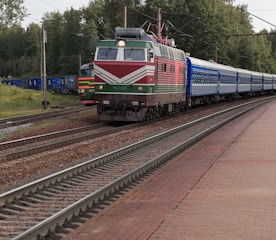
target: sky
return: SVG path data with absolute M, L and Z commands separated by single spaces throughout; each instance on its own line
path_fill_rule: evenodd
M 42 18 L 46 12 L 51 12 L 58 11 L 62 13 L 67 10 L 68 10 L 72 7 L 75 9 L 79 9 L 83 7 L 88 7 L 90 0 L 24 0 L 24 4 L 26 8 L 29 15 L 22 24 L 24 28 L 32 22 L 39 24 Z M 244 4 L 248 5 L 248 12 L 252 15 L 250 15 L 252 19 L 252 23 L 254 27 L 254 31 L 257 32 L 265 28 L 269 31 L 272 29 L 276 29 L 276 0 L 236 0 L 234 5 Z M 263 21 L 257 18 L 265 20 Z M 267 22 L 272 24 L 265 23 Z
M 252 24 L 254 28 L 253 28 L 255 32 L 259 32 L 260 30 L 267 29 L 269 32 L 272 28 L 272 30 L 276 30 L 276 1 L 274 0 L 235 0 L 235 5 L 241 4 L 245 4 L 249 7 L 247 9 L 250 14 L 250 16 L 252 19 Z M 263 20 L 261 20 L 257 18 L 261 18 Z M 266 21 L 261 21 L 264 20 Z
M 37 24 L 40 24 L 42 18 L 46 12 L 55 12 L 60 11 L 58 12 L 62 13 L 67 10 L 70 10 L 71 7 L 77 10 L 83 7 L 87 7 L 89 4 L 90 0 L 24 0 L 24 5 L 27 10 L 27 14 L 29 14 L 29 16 L 25 18 L 25 20 L 22 24 L 23 27 L 25 27 L 29 25 L 29 24 L 33 22 Z

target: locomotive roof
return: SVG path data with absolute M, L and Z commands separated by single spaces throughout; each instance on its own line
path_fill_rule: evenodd
M 87 69 L 93 67 L 93 63 L 87 63 L 83 64 L 80 68 L 81 69 Z
M 115 38 L 118 40 L 122 39 L 123 40 L 129 40 L 146 41 L 153 42 L 153 44 L 158 44 L 154 37 L 146 33 L 145 33 L 144 29 L 140 28 L 126 28 L 116 27 L 115 32 Z

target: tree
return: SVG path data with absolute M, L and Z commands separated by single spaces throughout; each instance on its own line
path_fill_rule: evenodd
M 0 30 L 2 30 L 19 23 L 28 15 L 26 13 L 26 9 L 22 5 L 24 2 L 24 0 L 6 0 L 4 1 L 0 1 Z
M 60 73 L 61 69 L 60 58 L 63 54 L 63 49 L 65 44 L 64 41 L 63 35 L 64 21 L 63 16 L 61 13 L 57 12 L 52 12 L 54 13 L 47 13 L 44 17 L 44 27 L 47 33 L 47 41 L 46 45 L 47 59 L 47 74 L 51 76 Z
M 114 29 L 118 26 L 123 26 L 123 14 L 124 6 L 128 7 L 127 27 L 138 27 L 142 26 L 147 30 L 147 22 L 157 26 L 157 9 L 161 7 L 162 23 L 166 23 L 161 35 L 175 39 L 176 47 L 190 53 L 195 57 L 208 60 L 213 59 L 220 63 L 241 68 L 265 72 L 276 72 L 276 31 L 255 33 L 251 24 L 250 15 L 247 11 L 247 5 L 242 5 L 237 7 L 233 5 L 234 0 L 123 0 L 95 0 L 89 2 L 89 6 L 80 10 L 69 9 L 63 13 L 56 12 L 45 14 L 43 21 L 47 34 L 46 53 L 47 59 L 47 72 L 48 76 L 58 75 L 77 74 L 80 62 L 85 64 L 88 60 L 92 61 L 96 46 L 98 40 L 114 38 Z M 24 8 L 18 9 L 24 0 L 0 0 L 0 12 L 4 13 L 0 17 L 0 75 L 5 76 L 9 74 L 19 77 L 32 77 L 39 76 L 40 68 L 40 26 L 36 24 L 30 25 L 26 30 L 15 24 L 23 15 Z M 18 10 L 17 15 L 9 14 L 14 18 L 7 18 L 8 5 L 15 11 Z M 149 32 L 157 33 L 156 28 L 151 28 Z M 1 32 L 1 27 L 8 28 Z
M 60 65 L 62 66 L 62 70 L 64 73 L 71 74 L 75 74 L 78 72 L 81 53 L 82 47 L 82 37 L 79 35 L 82 35 L 81 27 L 80 23 L 82 19 L 80 10 L 75 10 L 71 8 L 71 9 L 64 12 L 64 25 L 63 32 L 61 33 L 63 40 L 64 47 L 63 48 L 62 54 L 60 57 Z
M 40 43 L 40 36 L 41 30 L 39 25 L 34 23 L 30 24 L 25 33 L 25 45 L 24 50 L 25 48 L 24 57 L 22 63 L 23 67 L 22 68 L 22 75 L 25 76 L 30 76 L 35 77 L 40 75 Z

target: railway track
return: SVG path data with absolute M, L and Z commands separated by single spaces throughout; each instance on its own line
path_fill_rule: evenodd
M 99 123 L 88 126 L 55 132 L 26 138 L 14 140 L 6 142 L 0 143 L 0 162 L 4 162 L 26 156 L 30 156 L 38 153 L 47 151 L 55 149 L 72 144 L 106 135 L 110 134 L 124 130 L 129 129 L 140 124 L 132 124 L 116 127 L 103 123 Z
M 182 125 L 114 151 L 52 175 L 28 184 L 0 195 L 0 239 L 34 239 L 48 237 L 61 238 L 66 232 L 80 224 L 84 220 L 84 216 L 90 217 L 101 209 L 108 201 L 112 201 L 119 195 L 135 182 L 138 181 L 175 156 L 186 149 L 193 144 L 229 122 L 254 108 L 268 101 L 270 99 L 256 101 L 238 106 L 210 115 L 189 123 Z
M 14 117 L 10 118 L 0 119 L 0 129 L 4 129 L 7 128 L 24 124 L 31 123 L 39 121 L 46 119 L 63 116 L 66 115 L 76 113 L 83 111 L 89 110 L 92 108 L 88 108 L 84 106 L 79 106 L 81 107 L 76 107 L 68 109 L 58 110 L 53 111 L 49 112 L 45 112 L 37 114 L 29 115 Z
M 66 130 L 33 136 L 4 142 L 0 142 L 0 163 L 1 163 L 36 154 L 56 149 L 73 144 L 103 136 L 114 133 L 140 126 L 146 125 L 150 123 L 150 122 L 139 122 L 141 123 L 135 123 L 122 125 L 108 125 L 108 123 L 99 123 L 87 126 Z M 162 120 L 159 119 L 151 121 L 152 122 L 160 121 Z

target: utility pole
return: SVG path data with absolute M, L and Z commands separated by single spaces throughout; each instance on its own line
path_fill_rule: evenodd
M 157 11 L 157 37 L 161 39 L 162 39 L 162 36 L 161 33 L 162 35 L 161 30 L 161 8 L 158 8 Z
M 43 109 L 46 110 L 48 106 L 47 97 L 47 85 L 46 68 L 46 55 L 45 44 L 47 41 L 47 36 L 46 32 L 44 28 L 44 24 L 42 24 L 41 35 L 41 81 L 42 79 L 41 85 L 43 98 L 42 103 Z
M 124 28 L 127 28 L 127 6 L 124 6 L 124 20 L 123 24 Z

